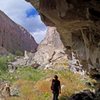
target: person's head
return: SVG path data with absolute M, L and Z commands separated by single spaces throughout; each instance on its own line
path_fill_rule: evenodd
M 58 80 L 56 79 L 58 79 L 58 76 L 56 75 L 54 75 L 54 79 Z

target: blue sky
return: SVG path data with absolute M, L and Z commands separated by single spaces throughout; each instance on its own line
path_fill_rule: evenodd
M 39 14 L 32 5 L 24 0 L 0 0 L 0 10 L 1 10 L 6 14 L 14 21 L 22 26 L 30 32 L 34 37 L 37 42 L 40 43 L 41 39 L 42 41 L 45 36 L 47 28 L 46 27 L 43 22 L 42 22 L 40 17 Z

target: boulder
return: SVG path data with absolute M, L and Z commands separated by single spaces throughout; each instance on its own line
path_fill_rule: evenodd
M 10 95 L 13 96 L 20 96 L 20 94 L 18 86 L 14 86 L 14 85 L 10 87 Z
M 10 96 L 10 87 L 9 83 L 5 82 L 1 82 L 0 85 L 0 92 L 1 98 L 4 97 L 6 98 Z
M 56 29 L 55 27 L 48 27 L 48 30 L 45 38 L 39 45 L 37 51 L 34 56 L 33 59 L 33 60 L 39 64 L 39 66 L 40 64 L 42 68 L 48 68 L 46 69 L 53 67 L 51 68 L 55 68 L 55 67 L 59 69 L 59 68 L 64 67 L 66 68 L 67 66 L 67 62 L 68 58 L 67 60 L 67 55 L 64 50 L 65 50 L 65 48 L 60 38 L 59 34 Z
M 94 100 L 95 96 L 95 94 L 89 90 L 84 90 L 84 91 L 74 94 L 68 99 L 70 100 Z

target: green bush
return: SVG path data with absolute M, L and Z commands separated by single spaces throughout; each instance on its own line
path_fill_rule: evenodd
M 44 74 L 42 70 L 34 69 L 30 67 L 25 67 L 23 68 L 19 68 L 16 72 L 17 76 L 20 77 L 22 78 L 20 79 L 31 80 L 35 82 L 39 80 L 46 75 L 45 71 Z
M 15 56 L 11 54 L 7 55 L 9 56 L 0 56 L 0 73 L 7 71 L 8 67 L 8 62 L 14 61 Z
M 25 54 L 21 51 L 17 50 L 15 53 L 16 56 L 23 56 Z
M 6 71 L 7 69 L 7 57 L 3 56 L 5 57 L 0 57 L 0 71 Z
M 7 61 L 10 62 L 14 61 L 15 59 L 15 55 L 9 54 L 7 57 Z

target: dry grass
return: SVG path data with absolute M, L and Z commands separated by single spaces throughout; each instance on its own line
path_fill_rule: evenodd
M 61 80 L 62 92 L 60 95 L 60 100 L 67 100 L 68 97 L 74 93 L 85 89 L 89 89 L 88 88 L 82 80 L 81 82 L 82 77 L 80 75 L 76 74 L 73 73 L 67 70 L 68 71 L 55 71 L 50 70 L 46 71 L 37 71 L 36 73 L 36 70 L 34 75 L 36 75 L 31 77 L 33 78 L 30 79 L 26 78 L 26 79 L 22 77 L 22 79 L 20 76 L 20 79 L 15 81 L 14 82 L 13 84 L 17 85 L 19 87 L 20 91 L 20 96 L 18 97 L 11 97 L 6 100 L 41 100 L 39 99 L 44 100 L 51 100 L 52 96 L 52 93 L 50 89 L 51 83 L 51 81 L 54 75 L 57 74 L 59 77 L 60 82 Z M 27 74 L 27 70 L 25 69 L 26 70 L 20 70 L 25 72 L 24 73 L 22 71 L 23 75 L 21 76 L 25 75 L 26 77 L 25 73 Z M 36 76 L 37 77 L 38 77 L 38 80 L 34 80 Z M 30 71 L 31 73 L 33 72 L 31 71 Z M 29 72 L 29 69 L 28 70 Z M 38 73 L 39 72 L 41 73 Z M 41 76 L 42 75 L 44 76 Z

